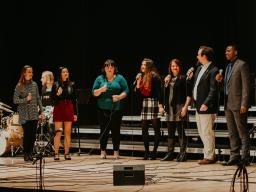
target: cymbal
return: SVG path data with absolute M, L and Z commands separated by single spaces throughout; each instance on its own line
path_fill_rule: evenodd
M 15 112 L 7 108 L 0 105 L 0 110 L 4 110 L 3 111 L 12 113 Z
M 12 107 L 2 102 L 0 102 L 0 106 L 1 105 L 8 108 L 12 108 Z

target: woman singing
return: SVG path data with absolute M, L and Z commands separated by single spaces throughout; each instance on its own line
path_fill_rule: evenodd
M 19 114 L 19 120 L 24 132 L 23 139 L 24 160 L 27 161 L 32 161 L 33 159 L 32 155 L 33 151 L 34 143 L 36 139 L 36 133 L 39 116 L 39 115 L 42 111 L 42 105 L 37 84 L 37 83 L 32 80 L 33 74 L 33 70 L 31 66 L 27 65 L 26 65 L 22 68 L 19 80 L 15 88 L 13 99 L 14 104 L 18 105 L 17 109 Z
M 160 119 L 159 112 L 162 112 L 164 110 L 162 105 L 161 96 L 161 79 L 158 73 L 154 64 L 153 60 L 146 58 L 142 60 L 141 69 L 141 75 L 137 76 L 136 90 L 138 90 L 143 98 L 141 117 L 142 134 L 144 143 L 145 151 L 144 160 L 150 159 L 155 160 L 157 156 L 157 149 L 159 144 L 160 136 Z M 150 155 L 149 150 L 149 136 L 148 131 L 149 127 L 149 123 L 151 123 L 155 133 L 154 138 L 154 146 L 153 151 Z
M 162 161 L 170 161 L 175 158 L 174 154 L 175 140 L 175 132 L 177 128 L 180 147 L 180 152 L 176 159 L 179 162 L 186 161 L 186 152 L 187 138 L 185 134 L 185 127 L 187 124 L 188 119 L 187 114 L 188 110 L 188 106 L 191 100 L 191 89 L 189 85 L 186 80 L 185 76 L 181 75 L 182 70 L 181 65 L 181 61 L 177 59 L 171 59 L 168 69 L 169 74 L 165 77 L 165 110 L 167 114 L 168 139 L 167 143 L 168 145 L 168 152 Z
M 55 87 L 56 87 L 54 95 L 54 102 L 53 119 L 55 126 L 55 130 L 54 147 L 55 151 L 54 160 L 59 160 L 59 147 L 60 145 L 63 128 L 64 128 L 64 159 L 67 160 L 71 160 L 71 157 L 69 152 L 70 148 L 71 138 L 71 133 L 72 123 L 77 120 L 76 109 L 76 98 L 75 93 L 74 82 L 70 81 L 70 77 L 69 72 L 67 67 L 60 67 L 59 70 L 59 78 L 57 82 L 55 82 Z
M 102 74 L 98 76 L 94 82 L 92 90 L 93 96 L 97 97 L 98 115 L 98 119 L 100 126 L 101 132 L 100 136 L 100 140 L 101 158 L 106 160 L 106 150 L 110 129 L 111 131 L 112 139 L 114 154 L 114 159 L 119 159 L 120 135 L 120 127 L 123 113 L 122 113 L 124 102 L 123 102 L 129 91 L 127 83 L 124 77 L 117 73 L 117 67 L 115 61 L 109 59 L 104 62 L 102 69 Z

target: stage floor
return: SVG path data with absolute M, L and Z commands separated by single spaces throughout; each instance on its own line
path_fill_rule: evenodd
M 236 166 L 226 167 L 218 163 L 211 165 L 198 165 L 197 161 L 193 160 L 179 163 L 174 161 L 167 162 L 163 162 L 159 160 L 141 160 L 141 157 L 134 157 L 122 156 L 117 160 L 112 159 L 110 155 L 104 160 L 100 159 L 98 155 L 91 155 L 81 154 L 80 156 L 72 155 L 72 161 L 65 161 L 62 155 L 60 161 L 56 162 L 51 158 L 44 158 L 45 162 L 43 168 L 43 189 L 46 191 L 50 190 L 69 191 L 86 191 L 95 192 L 118 191 L 130 192 L 135 191 L 153 191 L 164 192 L 169 191 L 178 192 L 182 191 L 199 192 L 226 192 L 230 190 L 231 182 L 234 174 L 237 168 Z M 22 157 L 0 157 L 0 192 L 2 187 L 13 188 L 32 189 L 40 189 L 40 161 L 37 161 L 33 166 L 31 162 L 24 162 Z M 113 186 L 113 165 L 140 165 L 145 164 L 145 185 L 135 185 Z M 247 169 L 249 177 L 249 190 L 255 190 L 256 178 L 256 168 L 255 164 L 251 164 Z M 235 191 L 239 191 L 239 180 L 237 180 Z

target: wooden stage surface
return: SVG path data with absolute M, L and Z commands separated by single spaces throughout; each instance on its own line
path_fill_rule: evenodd
M 72 161 L 65 161 L 62 155 L 59 162 L 55 162 L 51 157 L 44 158 L 45 162 L 43 168 L 43 191 L 77 191 L 104 192 L 108 191 L 141 192 L 147 192 L 152 191 L 165 192 L 169 191 L 176 192 L 186 191 L 193 192 L 226 192 L 230 190 L 231 182 L 237 167 L 235 166 L 226 167 L 218 163 L 211 165 L 198 165 L 196 160 L 191 160 L 179 163 L 174 161 L 164 162 L 157 160 L 141 160 L 141 157 L 135 157 L 121 156 L 119 160 L 115 160 L 110 156 L 103 160 L 97 155 L 93 155 L 81 154 L 80 156 L 72 155 Z M 19 188 L 27 189 L 26 192 L 30 189 L 41 189 L 38 185 L 39 177 L 39 160 L 34 165 L 30 162 L 24 162 L 22 157 L 0 157 L 0 191 L 3 192 L 4 188 L 13 191 Z M 140 165 L 145 164 L 145 185 L 135 185 L 113 186 L 113 165 Z M 247 167 L 249 178 L 249 187 L 250 191 L 256 190 L 256 167 L 254 163 Z M 239 191 L 239 180 L 237 180 L 235 191 Z

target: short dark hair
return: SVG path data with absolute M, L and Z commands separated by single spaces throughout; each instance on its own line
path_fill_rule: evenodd
M 117 66 L 115 61 L 111 59 L 107 59 L 103 64 L 101 71 L 104 75 L 106 75 L 105 72 L 105 67 L 110 65 L 114 67 L 114 74 L 117 74 L 118 72 Z
M 200 46 L 199 50 L 200 48 L 202 51 L 201 52 L 201 56 L 204 55 L 206 56 L 209 61 L 214 61 L 214 51 L 212 47 L 206 46 Z

